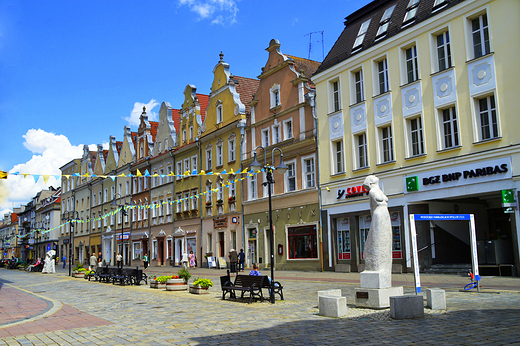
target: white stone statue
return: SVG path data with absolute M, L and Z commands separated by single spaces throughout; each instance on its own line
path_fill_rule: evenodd
M 365 180 L 363 185 L 369 192 L 370 207 L 372 220 L 367 238 L 365 242 L 364 254 L 365 262 L 365 270 L 360 277 L 361 281 L 361 287 L 370 288 L 384 288 L 391 287 L 392 247 L 392 232 L 391 221 L 387 206 L 388 197 L 382 191 L 379 186 L 379 180 L 375 175 L 370 175 Z
M 54 250 L 49 250 L 46 255 L 45 260 L 44 266 L 42 272 L 43 273 L 55 273 L 55 257 L 56 251 Z

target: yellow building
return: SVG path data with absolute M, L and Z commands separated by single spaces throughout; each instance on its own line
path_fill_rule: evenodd
M 518 201 L 519 148 L 520 136 L 515 126 L 515 112 L 518 105 L 516 77 L 520 72 L 518 63 L 519 49 L 515 43 L 520 37 L 520 22 L 515 16 L 520 10 L 520 2 L 513 0 L 496 1 L 396 0 L 374 2 L 347 16 L 344 31 L 312 79 L 316 84 L 320 139 L 320 178 L 324 217 L 325 249 L 329 254 L 328 269 L 360 271 L 364 268 L 363 253 L 364 240 L 370 225 L 368 198 L 361 185 L 367 175 L 374 174 L 379 177 L 381 186 L 388 198 L 394 236 L 393 253 L 395 271 L 409 271 L 411 267 L 410 231 L 409 214 L 475 214 L 479 263 L 490 273 L 511 272 L 513 263 L 519 271 L 519 207 L 511 207 L 510 200 L 503 200 L 502 195 L 512 192 Z M 417 222 L 420 269 L 433 268 L 438 265 L 461 265 L 468 268 L 471 261 L 468 224 L 448 221 Z

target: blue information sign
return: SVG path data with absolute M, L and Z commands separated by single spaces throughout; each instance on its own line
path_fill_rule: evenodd
M 438 220 L 438 221 L 442 220 L 446 220 L 457 221 L 457 220 L 464 221 L 470 221 L 471 217 L 469 216 L 472 214 L 415 214 L 415 220 L 420 221 Z

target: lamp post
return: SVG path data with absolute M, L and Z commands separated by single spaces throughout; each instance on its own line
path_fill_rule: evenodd
M 62 221 L 68 221 L 70 222 L 69 235 L 69 276 L 72 276 L 72 235 L 74 227 L 74 222 L 71 221 L 76 221 L 78 218 L 79 213 L 76 211 L 68 211 L 63 213 Z
M 283 160 L 283 153 L 281 149 L 277 147 L 272 149 L 271 158 L 271 165 L 267 165 L 267 158 L 266 149 L 261 146 L 257 146 L 254 151 L 254 160 L 249 166 L 254 172 L 264 169 L 266 172 L 266 180 L 261 184 L 268 187 L 269 215 L 270 237 L 270 253 L 271 279 L 270 302 L 274 304 L 275 303 L 274 288 L 274 234 L 272 222 L 272 198 L 271 187 L 275 182 L 273 178 L 273 170 L 278 170 L 281 174 L 285 174 L 288 169 Z M 262 166 L 258 161 L 256 152 L 259 148 L 263 150 L 264 156 L 264 163 Z M 280 164 L 274 169 L 274 151 L 276 150 L 280 151 Z
M 127 216 L 128 215 L 128 211 L 126 209 L 127 205 L 126 202 L 126 198 L 125 196 L 124 204 L 121 204 L 121 198 L 124 196 L 120 195 L 122 194 L 116 193 L 112 202 L 111 203 L 111 207 L 114 208 L 121 208 L 121 212 L 123 216 Z M 123 240 L 124 230 L 124 220 L 122 216 L 121 221 L 121 256 L 123 256 L 124 250 Z M 116 199 L 118 195 L 119 197 L 119 204 L 116 203 Z M 124 262 L 122 257 L 121 266 L 121 270 Z M 129 205 L 133 205 L 132 201 Z

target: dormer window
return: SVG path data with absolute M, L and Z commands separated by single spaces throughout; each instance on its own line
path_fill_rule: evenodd
M 276 107 L 280 105 L 280 86 L 277 84 L 276 84 L 271 87 L 270 92 L 271 99 L 270 106 L 271 109 Z
M 415 18 L 419 3 L 419 0 L 410 0 L 406 9 L 406 12 L 403 23 L 406 23 L 411 21 L 415 19 Z
M 354 43 L 353 49 L 355 49 L 360 46 L 363 42 L 365 36 L 369 26 L 371 19 L 367 20 L 368 21 L 363 22 L 360 28 L 356 39 Z
M 377 32 L 376 37 L 382 36 L 382 35 L 386 34 L 388 27 L 395 5 L 393 5 L 385 11 L 383 15 L 379 24 L 379 27 Z

